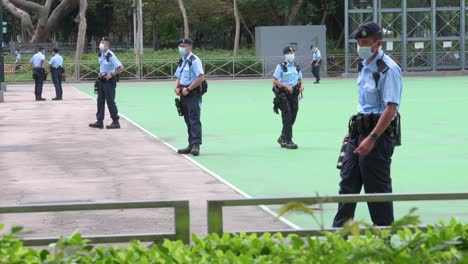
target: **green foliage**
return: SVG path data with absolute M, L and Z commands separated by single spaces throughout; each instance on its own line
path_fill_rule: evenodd
M 302 238 L 296 235 L 283 236 L 279 233 L 273 235 L 266 233 L 260 236 L 255 234 L 230 234 L 226 233 L 221 236 L 214 234 L 201 238 L 194 234 L 190 246 L 178 241 L 166 241 L 146 247 L 140 241 L 134 241 L 122 248 L 110 247 L 93 247 L 76 232 L 68 237 L 62 237 L 55 243 L 50 245 L 49 250 L 25 248 L 15 236 L 22 229 L 16 227 L 0 239 L 0 263 L 46 263 L 50 264 L 81 263 L 97 263 L 101 264 L 116 263 L 271 263 L 344 263 L 467 263 L 468 253 L 468 226 L 453 219 L 447 223 L 442 221 L 438 224 L 428 226 L 427 231 L 416 228 L 419 220 L 412 210 L 408 215 L 395 222 L 391 229 L 382 231 L 362 222 L 348 222 L 342 232 L 323 232 L 323 237 L 314 237 Z M 311 214 L 314 210 L 299 204 L 289 204 L 283 211 L 298 210 Z M 371 229 L 363 231 L 363 227 Z M 4 227 L 0 224 L 0 230 Z

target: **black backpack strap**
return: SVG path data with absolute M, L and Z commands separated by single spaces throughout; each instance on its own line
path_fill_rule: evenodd
M 282 68 L 283 72 L 287 72 L 287 62 L 283 62 L 278 65 Z
M 378 70 L 378 71 L 373 73 L 372 75 L 375 81 L 376 85 L 376 87 L 378 86 L 378 82 L 382 74 L 386 73 L 389 69 L 388 65 L 383 61 L 383 57 L 385 55 L 382 55 L 382 57 L 377 60 L 376 63 Z
M 296 69 L 298 73 L 302 70 L 301 69 L 300 66 L 298 62 L 294 62 L 294 66 L 296 66 Z
M 196 58 L 196 57 L 192 55 L 191 56 L 188 61 L 188 64 L 190 68 L 192 66 L 192 62 L 197 59 Z

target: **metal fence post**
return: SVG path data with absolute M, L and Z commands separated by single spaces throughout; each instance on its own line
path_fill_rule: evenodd
M 186 244 L 190 243 L 190 223 L 189 202 L 187 201 L 176 202 L 174 212 L 175 210 L 175 235 L 177 240 L 181 240 Z
M 217 201 L 207 201 L 208 215 L 208 234 L 215 233 L 219 234 L 220 236 L 223 232 L 223 220 L 222 205 Z

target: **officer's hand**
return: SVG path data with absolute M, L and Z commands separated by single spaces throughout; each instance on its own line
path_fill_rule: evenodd
M 299 92 L 303 92 L 304 91 L 304 87 L 302 84 L 300 88 L 299 87 Z
M 290 86 L 286 86 L 285 88 L 288 92 L 292 94 L 293 92 L 293 88 Z
M 108 80 L 112 78 L 113 77 L 112 74 L 109 73 L 105 75 L 105 79 Z
M 376 141 L 369 136 L 365 138 L 358 147 L 354 150 L 354 154 L 365 155 L 369 154 L 372 149 L 373 149 L 375 142 Z
M 176 95 L 181 96 L 180 89 L 177 87 L 175 87 L 174 90 L 176 94 Z
M 182 88 L 182 94 L 183 96 L 187 96 L 189 93 L 189 89 L 188 88 L 184 88 L 183 90 Z

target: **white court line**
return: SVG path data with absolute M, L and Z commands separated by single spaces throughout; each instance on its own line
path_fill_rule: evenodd
M 252 196 L 241 190 L 234 185 L 229 182 L 225 179 L 214 172 L 210 170 L 187 155 L 180 155 L 182 156 L 207 173 L 232 189 L 246 198 L 252 199 Z M 123 117 L 132 124 L 155 139 L 168 147 L 173 150 L 177 152 L 176 148 L 168 143 L 163 141 L 155 135 L 119 112 L 119 116 Z M 279 217 L 278 219 L 289 226 L 295 230 L 300 230 L 302 228 L 283 217 Z M 259 205 L 260 209 L 261 208 L 274 217 L 277 218 L 278 214 L 266 206 L 264 205 Z M 86 93 L 81 91 L 74 86 L 70 87 L 94 100 L 97 99 Z

